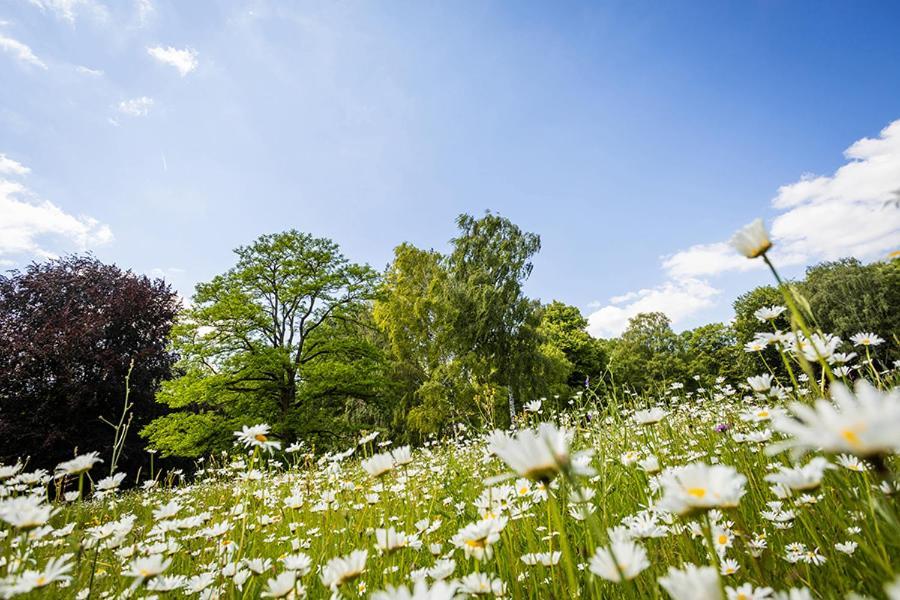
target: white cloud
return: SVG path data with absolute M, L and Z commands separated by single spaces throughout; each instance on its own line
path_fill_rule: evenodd
M 657 287 L 644 289 L 611 299 L 610 303 L 589 315 L 588 320 L 588 330 L 591 335 L 598 337 L 609 337 L 621 334 L 627 326 L 629 319 L 640 313 L 653 312 L 664 312 L 676 324 L 700 310 L 713 306 L 714 298 L 721 292 L 704 281 L 696 279 L 686 279 L 669 281 Z
M 11 54 L 14 58 L 23 63 L 38 67 L 43 69 L 47 69 L 47 65 L 35 55 L 29 46 L 13 38 L 0 34 L 0 50 Z
M 94 69 L 84 66 L 80 65 L 76 67 L 76 71 L 82 74 L 87 75 L 93 77 L 100 77 L 104 75 L 104 72 L 101 70 Z
M 197 51 L 191 48 L 187 48 L 179 50 L 173 47 L 162 48 L 161 46 L 147 48 L 148 53 L 153 57 L 163 63 L 175 67 L 183 77 L 198 67 Z
M 139 23 L 141 27 L 146 26 L 152 19 L 156 11 L 155 7 L 152 0 L 136 0 L 136 6 Z
M 30 172 L 29 168 L 10 158 L 5 153 L 0 153 L 0 175 L 13 175 L 22 176 L 26 175 Z
M 79 13 L 85 12 L 88 13 L 96 19 L 102 21 L 107 19 L 109 15 L 107 8 L 102 4 L 94 0 L 30 0 L 31 4 L 35 5 L 43 11 L 52 13 L 58 18 L 74 24 Z
M 150 109 L 154 103 L 153 99 L 145 96 L 137 98 L 135 98 L 123 101 L 119 103 L 118 108 L 119 112 L 131 116 L 140 117 L 148 115 Z M 114 124 L 118 125 L 118 121 Z
M 76 216 L 66 212 L 52 202 L 33 199 L 27 188 L 20 183 L 0 178 L 0 214 L 4 215 L 0 223 L 0 257 L 23 255 L 53 257 L 58 252 L 75 250 L 80 251 L 110 242 L 113 236 L 109 227 L 88 216 Z M 3 262 L 9 262 L 10 258 L 3 258 Z
M 770 230 L 774 248 L 771 254 L 773 262 L 781 266 L 797 265 L 849 256 L 865 259 L 877 258 L 900 247 L 900 132 L 900 119 L 882 130 L 877 138 L 864 138 L 851 145 L 844 153 L 848 161 L 830 176 L 802 175 L 796 182 L 780 187 L 770 204 L 778 213 L 771 221 Z M 765 267 L 761 261 L 745 259 L 724 242 L 698 244 L 664 257 L 660 263 L 669 280 L 657 287 L 617 296 L 589 316 L 589 331 L 595 335 L 618 335 L 626 327 L 628 318 L 640 312 L 658 310 L 666 313 L 674 324 L 711 306 L 718 291 L 704 279 L 728 272 L 744 271 Z

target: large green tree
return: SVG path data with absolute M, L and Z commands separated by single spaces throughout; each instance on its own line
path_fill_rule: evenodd
M 174 347 L 181 357 L 178 367 L 183 375 L 164 386 L 157 399 L 175 410 L 143 429 L 153 445 L 170 454 L 195 456 L 229 443 L 230 432 L 241 424 L 262 421 L 272 424 L 276 433 L 290 440 L 304 434 L 336 436 L 341 433 L 333 422 L 348 419 L 348 411 L 360 413 L 360 404 L 377 397 L 380 362 L 377 345 L 365 332 L 371 328 L 370 305 L 378 276 L 370 267 L 349 262 L 333 241 L 293 230 L 259 237 L 253 244 L 236 249 L 237 265 L 210 281 L 198 285 L 190 308 L 186 310 L 174 332 Z
M 659 312 L 639 313 L 631 318 L 625 331 L 612 346 L 610 358 L 610 368 L 614 375 L 617 384 L 625 385 L 637 392 L 658 392 L 670 383 L 684 381 L 688 375 L 684 357 L 684 350 L 682 338 L 672 331 L 669 318 L 664 314 Z

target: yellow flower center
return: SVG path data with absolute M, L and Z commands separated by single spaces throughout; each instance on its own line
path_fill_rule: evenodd
M 764 418 L 769 416 L 769 412 L 766 410 L 762 410 L 757 413 L 757 416 L 761 418 Z
M 851 446 L 856 447 L 861 446 L 861 441 L 857 433 L 856 429 L 860 428 L 846 428 L 841 431 L 841 435 Z
M 724 534 L 720 534 L 718 538 L 718 542 L 721 546 L 727 543 L 729 538 L 728 537 L 728 536 Z
M 42 576 L 39 576 L 36 581 L 36 587 L 40 587 L 46 584 L 47 582 L 46 577 Z
M 687 489 L 687 493 L 691 496 L 697 498 L 701 498 L 705 497 L 706 493 L 706 489 L 704 488 L 694 487 L 696 488 L 691 488 Z
M 468 547 L 475 548 L 484 548 L 486 544 L 485 543 L 485 539 L 470 539 L 465 541 L 465 543 Z
M 255 437 L 256 440 L 260 442 L 265 442 L 267 441 L 267 437 L 263 434 L 257 434 Z

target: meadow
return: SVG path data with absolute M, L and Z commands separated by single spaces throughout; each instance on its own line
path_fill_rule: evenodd
M 724 381 L 709 390 L 673 386 L 668 394 L 642 407 L 646 399 L 574 396 L 567 411 L 549 414 L 536 400 L 513 432 L 459 432 L 455 438 L 431 441 L 415 451 L 369 435 L 342 454 L 318 456 L 300 444 L 281 449 L 262 426 L 236 432 L 237 451 L 205 460 L 194 481 L 182 483 L 175 474 L 145 482 L 143 491 L 116 492 L 122 478 L 97 479 L 91 500 L 79 501 L 77 487 L 64 502 L 48 501 L 49 473 L 25 472 L 20 465 L 3 466 L 2 595 L 87 598 L 190 596 L 204 598 L 307 597 L 444 598 L 471 595 L 523 598 L 673 597 L 678 598 L 831 598 L 853 593 L 873 597 L 897 597 L 900 550 L 893 453 L 899 440 L 900 396 L 860 383 L 856 389 L 838 388 L 840 404 L 809 405 L 821 390 L 816 382 L 788 390 L 765 377 L 733 387 Z M 766 452 L 776 442 L 841 445 L 845 451 L 826 457 L 819 452 L 791 462 L 788 454 Z M 90 456 L 61 467 L 56 481 L 90 479 Z M 796 431 L 785 405 L 807 419 L 808 431 Z M 875 374 L 884 387 L 897 379 L 897 369 Z
M 860 333 L 846 340 L 810 329 L 798 297 L 783 285 L 785 305 L 758 309 L 759 335 L 743 350 L 759 357 L 759 374 L 740 381 L 691 379 L 670 384 L 660 394 L 636 394 L 614 386 L 600 395 L 589 388 L 568 398 L 533 399 L 505 431 L 458 426 L 415 447 L 396 444 L 375 430 L 340 452 L 322 452 L 303 443 L 277 440 L 265 422 L 234 431 L 234 449 L 202 458 L 191 476 L 175 471 L 99 476 L 104 457 L 88 452 L 58 465 L 54 471 L 28 470 L 27 461 L 0 466 L 0 595 L 4 598 L 313 598 L 436 599 L 475 596 L 519 598 L 672 598 L 676 600 L 852 598 L 900 598 L 900 515 L 897 454 L 900 449 L 900 365 L 874 362 L 869 349 L 887 343 L 875 333 Z M 733 241 L 748 257 L 764 257 L 769 245 L 759 223 Z M 763 350 L 776 347 L 784 366 L 780 377 L 764 359 Z M 770 325 L 783 313 L 791 314 L 792 331 L 779 331 Z M 126 490 L 126 476 L 138 485 Z

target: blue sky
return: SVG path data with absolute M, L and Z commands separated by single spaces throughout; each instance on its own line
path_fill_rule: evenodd
M 679 329 L 730 317 L 733 298 L 768 277 L 722 244 L 735 229 L 761 215 L 771 226 L 785 271 L 798 275 L 806 264 L 849 254 L 875 261 L 900 246 L 900 211 L 883 206 L 900 184 L 900 16 L 895 2 L 338 2 L 307 3 L 60 0 L 7 0 L 0 5 L 0 263 L 10 269 L 39 257 L 84 250 L 137 271 L 164 275 L 183 293 L 231 265 L 231 249 L 267 232 L 295 228 L 335 239 L 351 259 L 382 268 L 400 241 L 444 250 L 459 212 L 498 211 L 544 240 L 527 292 L 546 301 L 559 299 L 583 309 L 596 335 L 614 335 L 638 310 L 665 310 Z

